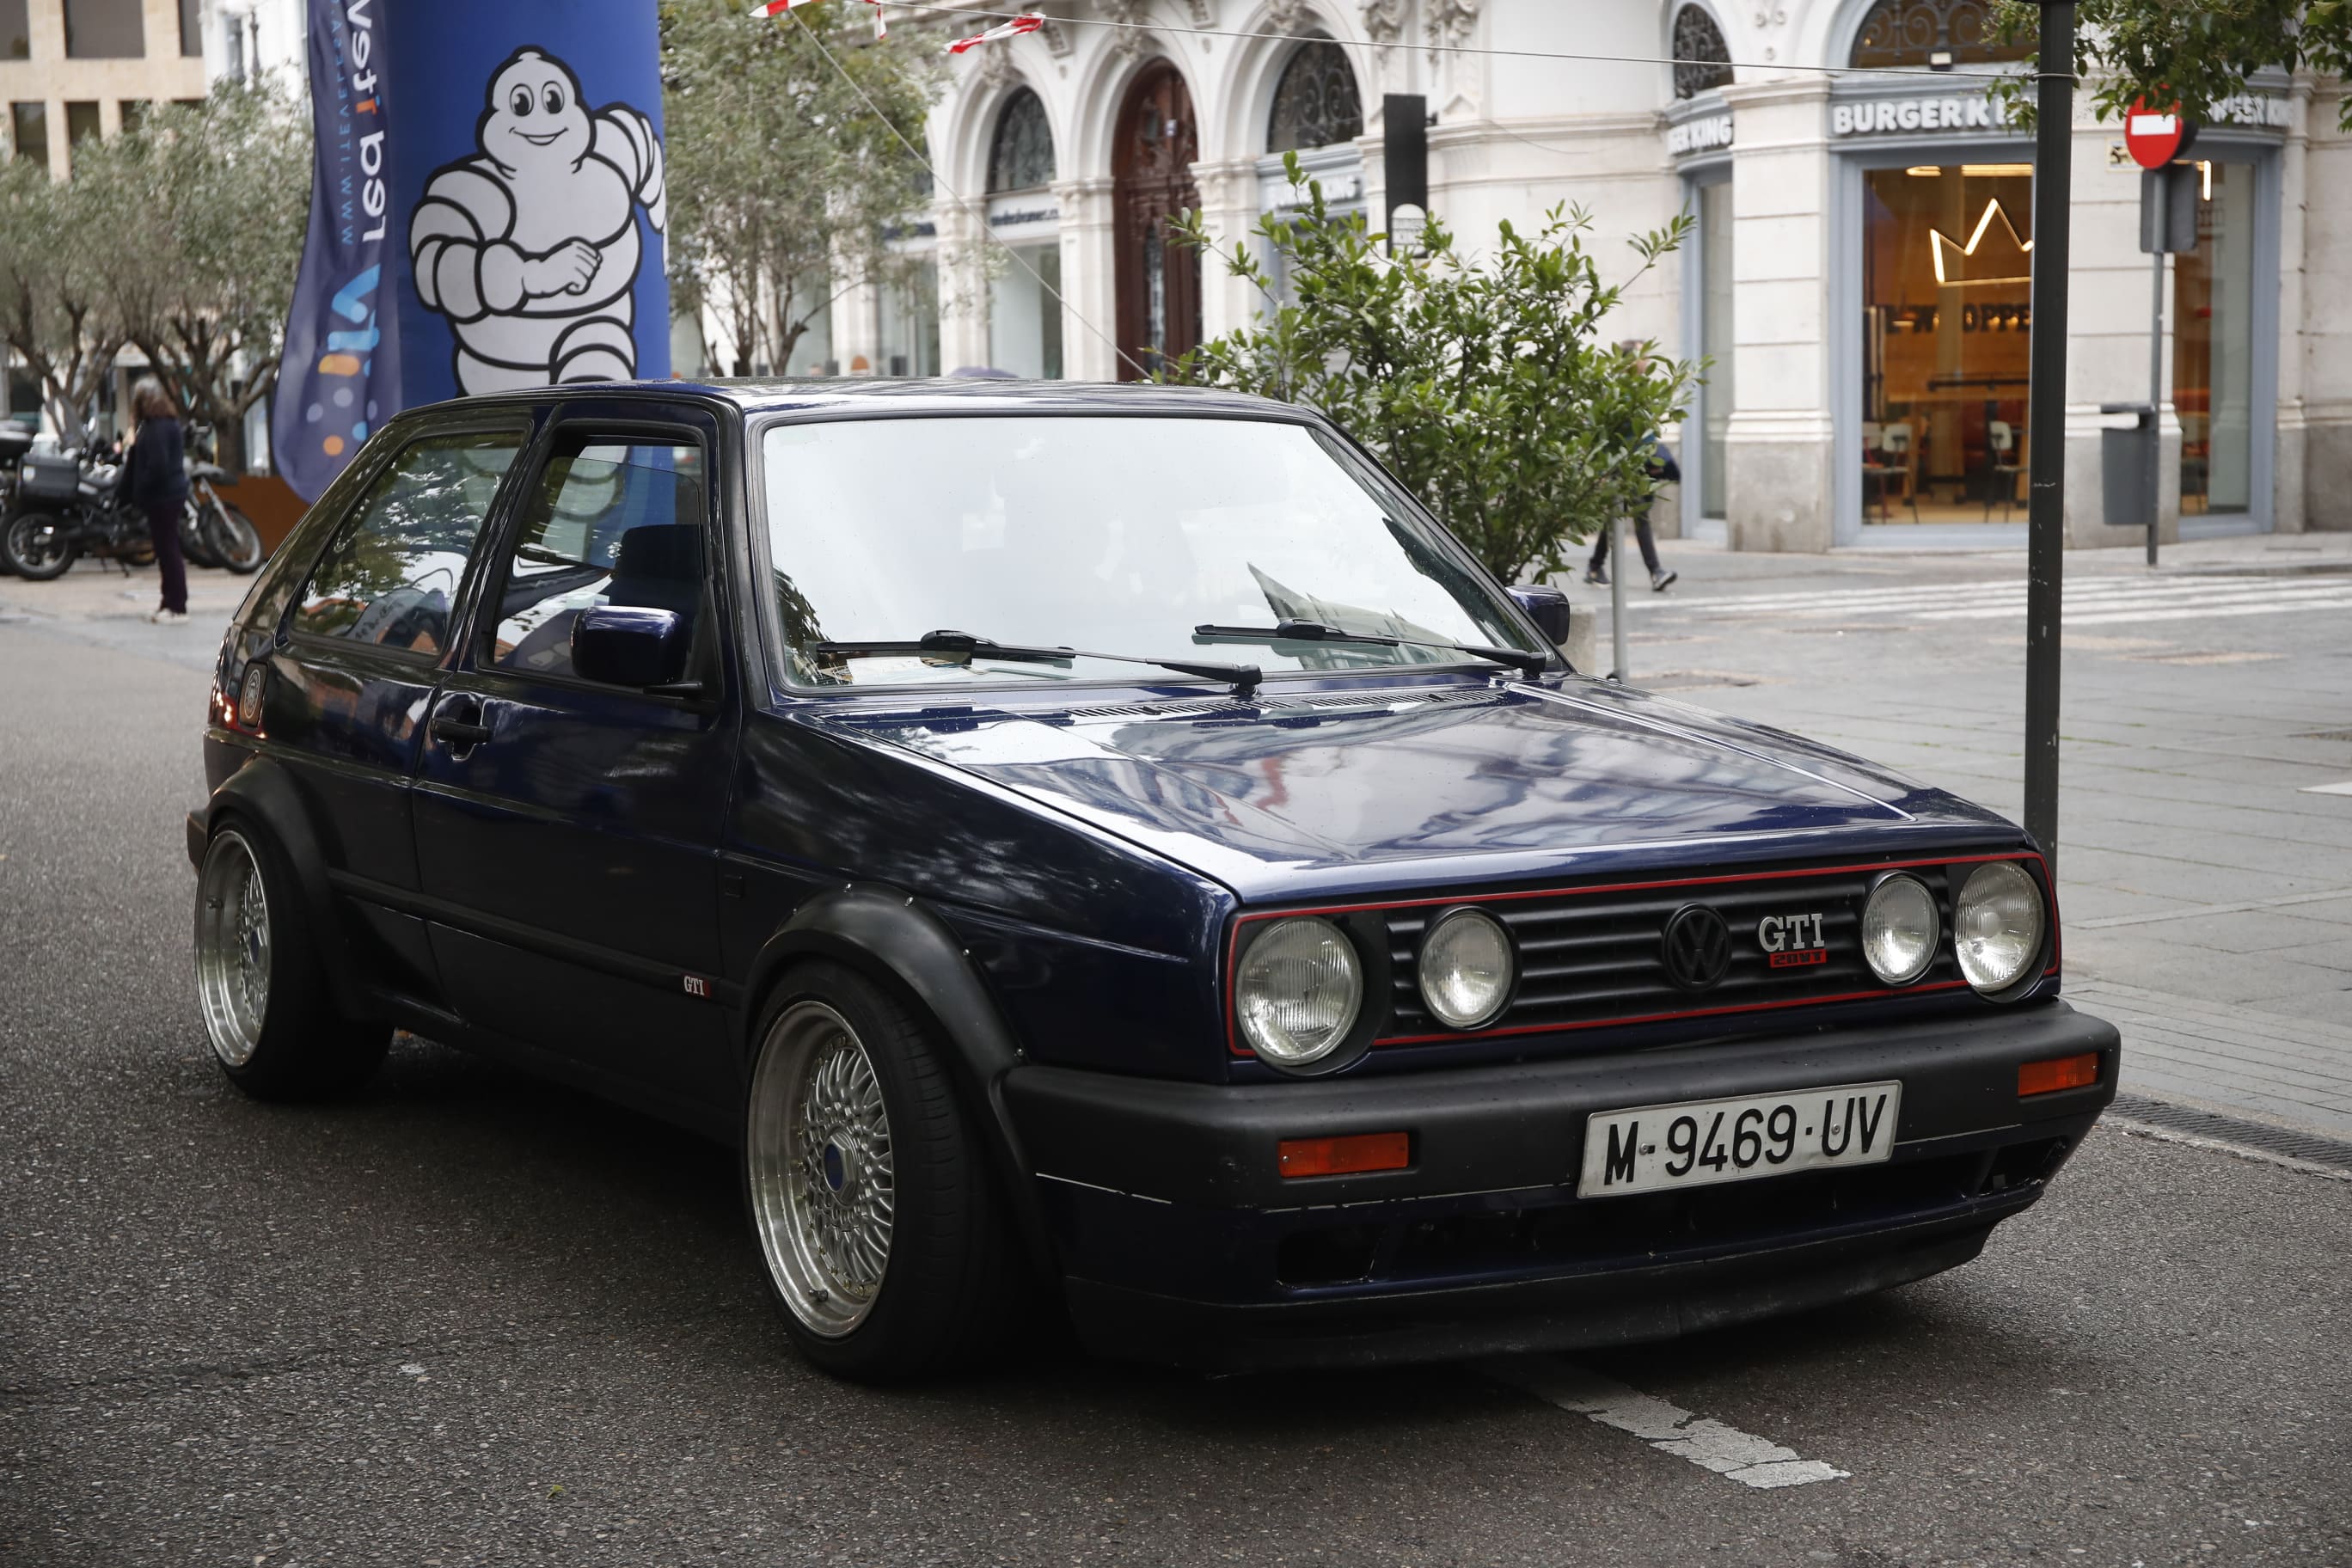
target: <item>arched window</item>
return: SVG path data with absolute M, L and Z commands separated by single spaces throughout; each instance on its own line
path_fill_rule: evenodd
M 1672 33 L 1675 96 L 1681 100 L 1729 84 L 1733 79 L 1727 45 L 1714 17 L 1703 5 L 1684 5 L 1675 16 Z
M 990 160 L 988 187 L 990 194 L 1039 187 L 1052 183 L 1057 172 L 1052 134 L 1042 102 L 1034 91 L 1023 87 L 1011 97 L 999 116 Z
M 1850 65 L 1874 68 L 1982 63 L 2032 58 L 2035 51 L 2031 40 L 2003 45 L 1992 25 L 1993 0 L 1876 0 L 1863 20 L 1851 51 Z
M 1328 39 L 1309 41 L 1297 49 L 1285 68 L 1276 87 L 1269 122 L 1268 149 L 1271 153 L 1307 151 L 1353 139 L 1363 133 L 1363 118 L 1355 76 L 1342 47 Z

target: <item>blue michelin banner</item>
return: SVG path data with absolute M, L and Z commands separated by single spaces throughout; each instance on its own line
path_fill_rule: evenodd
M 467 393 L 668 374 L 668 302 L 662 247 L 667 217 L 656 7 L 652 0 L 311 0 L 310 58 L 317 153 L 309 234 L 289 326 L 272 433 L 278 468 L 298 493 L 313 500 L 342 470 L 371 428 L 401 409 Z

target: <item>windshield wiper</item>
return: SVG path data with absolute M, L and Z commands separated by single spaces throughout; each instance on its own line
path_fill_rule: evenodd
M 985 658 L 1006 662 L 1066 664 L 1079 658 L 1157 668 L 1234 685 L 1236 696 L 1247 697 L 1261 682 L 1261 670 L 1255 665 L 1174 660 L 1080 650 L 1066 647 L 1047 647 L 1008 645 L 958 630 L 935 630 L 913 641 L 815 642 L 804 646 L 805 652 L 825 659 L 873 657 L 905 657 Z
M 1272 626 L 1253 627 L 1203 625 L 1195 627 L 1195 638 L 1215 641 L 1317 641 L 1386 647 L 1408 647 L 1457 651 L 1517 668 L 1531 677 L 1540 676 L 1550 667 L 1548 655 L 1491 646 L 1418 639 L 1349 630 L 1320 622 L 1286 619 Z

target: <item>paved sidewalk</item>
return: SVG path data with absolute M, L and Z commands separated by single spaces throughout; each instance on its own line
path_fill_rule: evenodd
M 2070 552 L 2066 559 L 2059 874 L 2070 994 L 2125 1029 L 2126 1089 L 2352 1140 L 2352 533 L 2218 541 L 2169 548 L 2153 574 L 2135 552 Z M 1863 550 L 1822 556 L 1763 556 L 1668 541 L 1661 548 L 1683 578 L 1669 593 L 1628 597 L 1634 683 L 1832 742 L 2010 814 L 2021 816 L 2024 561 L 2021 552 L 1962 554 Z M 1595 611 L 1604 661 L 1610 640 L 1605 589 L 1573 585 L 1576 605 Z

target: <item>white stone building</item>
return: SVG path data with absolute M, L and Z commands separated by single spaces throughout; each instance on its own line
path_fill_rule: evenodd
M 1247 321 L 1257 304 L 1242 284 L 1159 243 L 1160 216 L 1195 205 L 1228 237 L 1290 199 L 1278 152 L 1294 145 L 1336 198 L 1384 218 L 1383 95 L 1426 98 L 1432 207 L 1469 243 L 1566 200 L 1591 209 L 1601 251 L 1685 209 L 1699 219 L 1695 242 L 1641 283 L 1611 331 L 1716 362 L 1697 410 L 1681 432 L 1681 526 L 1759 551 L 2022 537 L 2032 142 L 1990 108 L 1979 81 L 1930 68 L 1930 55 L 1949 50 L 1959 72 L 1992 68 L 1980 0 L 1048 0 L 1043 32 L 966 54 L 929 126 L 940 184 L 931 217 L 905 243 L 930 251 L 938 286 L 903 300 L 852 292 L 795 359 L 890 374 L 989 364 L 1033 375 L 1108 379 Z M 2162 513 L 2167 534 L 2352 526 L 2352 142 L 2336 131 L 2341 83 L 2278 75 L 2202 132 L 2199 251 L 2167 262 Z M 2084 96 L 2075 123 L 2068 410 L 2069 539 L 2078 544 L 2129 542 L 2103 518 L 2100 404 L 2147 398 L 2151 263 L 2137 249 L 2139 181 Z

